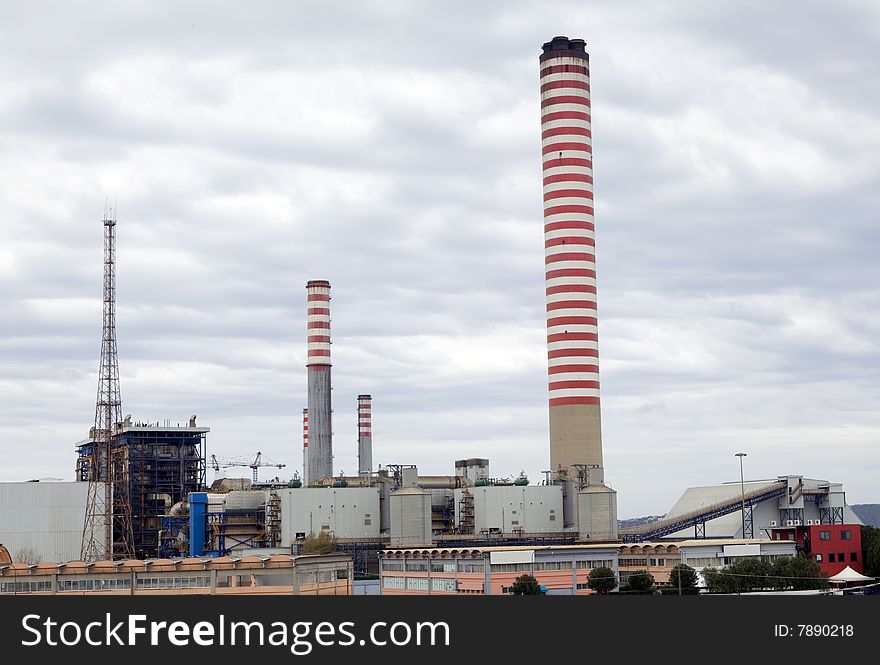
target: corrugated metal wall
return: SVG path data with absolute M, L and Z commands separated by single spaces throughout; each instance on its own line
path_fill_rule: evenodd
M 79 559 L 88 489 L 88 482 L 25 482 L 21 483 L 0 483 L 0 542 L 8 549 L 14 560 L 22 548 L 33 548 L 41 561 L 70 561 Z
M 319 534 L 324 526 L 338 538 L 378 538 L 380 525 L 379 512 L 379 489 L 372 487 L 363 488 L 353 487 L 344 488 L 301 488 L 275 490 L 281 499 L 281 547 L 288 547 L 295 541 L 297 533 Z

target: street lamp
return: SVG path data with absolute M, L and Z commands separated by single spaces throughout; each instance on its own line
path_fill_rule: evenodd
M 746 539 L 745 520 L 745 510 L 744 489 L 743 466 L 743 457 L 748 456 L 743 451 L 735 454 L 740 460 L 741 476 L 741 495 L 742 533 L 742 537 Z

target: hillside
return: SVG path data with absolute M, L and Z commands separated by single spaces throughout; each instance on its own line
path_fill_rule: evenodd
M 857 504 L 850 506 L 864 524 L 867 525 L 880 528 L 880 504 Z

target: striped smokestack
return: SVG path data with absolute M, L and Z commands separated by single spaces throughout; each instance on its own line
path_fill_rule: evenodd
M 303 409 L 303 473 L 302 482 L 304 486 L 308 485 L 308 428 L 308 408 Z
M 602 466 L 602 453 L 599 392 L 597 318 L 589 66 L 584 40 L 555 37 L 544 45 L 540 59 L 546 300 L 549 379 L 550 461 L 553 471 L 564 470 L 576 477 L 573 465 Z
M 330 282 L 323 280 L 312 280 L 307 283 L 307 334 L 308 356 L 307 364 L 308 374 L 308 439 L 309 445 L 307 478 L 310 483 L 333 475 L 332 453 L 330 327 Z
M 371 417 L 371 395 L 367 394 L 358 395 L 358 474 L 362 476 L 369 476 L 372 471 L 372 440 Z

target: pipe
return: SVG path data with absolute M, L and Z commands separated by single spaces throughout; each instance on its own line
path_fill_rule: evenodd
M 417 482 L 417 486 L 423 489 L 453 489 L 465 487 L 471 487 L 474 485 L 473 481 L 465 476 L 456 476 L 419 476 Z

